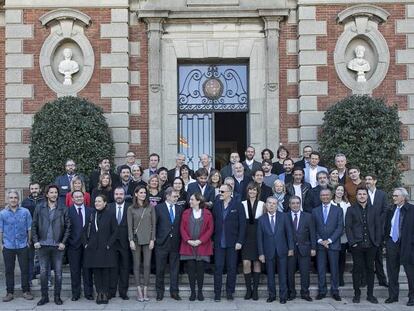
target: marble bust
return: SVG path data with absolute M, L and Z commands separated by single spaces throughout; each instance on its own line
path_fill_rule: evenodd
M 72 85 L 72 75 L 78 72 L 79 70 L 79 66 L 77 62 L 73 60 L 72 59 L 72 49 L 66 47 L 63 51 L 64 60 L 62 60 L 59 64 L 58 69 L 60 73 L 64 75 L 64 78 L 63 85 Z
M 349 70 L 356 71 L 357 73 L 357 82 L 366 82 L 365 72 L 367 72 L 371 70 L 369 62 L 365 59 L 364 58 L 365 51 L 365 47 L 361 45 L 357 45 L 354 51 L 356 58 L 350 60 L 347 66 Z

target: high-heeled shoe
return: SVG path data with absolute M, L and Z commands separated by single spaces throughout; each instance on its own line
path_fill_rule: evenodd
M 144 300 L 142 291 L 141 286 L 137 286 L 137 295 L 136 300 L 140 302 L 143 302 Z
M 149 297 L 148 296 L 148 288 L 149 287 L 145 286 L 143 288 L 143 297 L 144 301 L 150 301 Z

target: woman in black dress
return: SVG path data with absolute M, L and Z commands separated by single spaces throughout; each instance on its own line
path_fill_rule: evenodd
M 246 294 L 244 298 L 247 300 L 253 298 L 253 300 L 258 300 L 258 286 L 261 269 L 261 264 L 258 258 L 259 257 L 257 245 L 257 219 L 263 214 L 264 202 L 260 201 L 260 189 L 259 185 L 251 181 L 246 188 L 247 194 L 247 200 L 243 201 L 242 203 L 244 207 L 246 216 L 246 231 L 245 242 L 242 248 L 243 271 L 246 285 Z M 252 275 L 252 260 L 253 262 L 253 278 Z M 253 280 L 253 287 L 252 284 L 252 278 Z
M 185 209 L 188 207 L 187 200 L 187 193 L 185 190 L 184 182 L 181 177 L 175 177 L 173 181 L 173 182 L 172 186 L 174 190 L 179 192 L 179 196 L 176 206 L 183 207 L 181 208 Z
M 96 302 L 98 304 L 107 304 L 110 280 L 110 269 L 116 267 L 117 263 L 115 251 L 112 246 L 116 238 L 118 224 L 115 216 L 107 206 L 107 200 L 105 196 L 101 194 L 95 198 L 95 207 L 96 211 L 92 214 L 85 227 L 84 242 L 85 247 L 84 258 L 84 268 L 92 268 L 97 295 Z

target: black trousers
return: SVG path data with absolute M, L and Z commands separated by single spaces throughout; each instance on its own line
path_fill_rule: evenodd
M 387 258 L 386 264 L 389 281 L 389 285 L 388 289 L 389 293 L 389 297 L 393 299 L 398 299 L 399 295 L 399 284 L 398 280 L 400 268 L 400 242 L 394 243 L 390 237 L 386 242 Z M 407 278 L 409 290 L 408 296 L 410 300 L 414 300 L 414 263 L 410 264 L 405 264 L 404 268 Z
M 295 273 L 299 267 L 300 274 L 301 290 L 300 292 L 301 296 L 309 296 L 310 274 L 310 270 L 311 256 L 301 256 L 298 250 L 297 245 L 294 250 L 294 256 L 288 257 L 288 296 L 292 297 L 296 296 L 295 281 Z
M 3 248 L 3 255 L 5 268 L 6 286 L 7 293 L 14 294 L 14 280 L 15 262 L 17 257 L 19 265 L 21 272 L 21 276 L 22 292 L 30 292 L 29 275 L 29 256 L 28 247 L 18 249 L 11 249 Z
M 169 239 L 163 246 L 159 246 L 155 247 L 156 273 L 156 290 L 158 294 L 163 294 L 165 290 L 165 283 L 164 279 L 167 263 L 169 263 L 170 275 L 170 293 L 174 294 L 179 292 L 178 281 L 180 260 L 179 262 L 179 254 L 178 250 L 172 250 L 170 246 L 171 242 Z
M 116 296 L 116 292 L 118 288 L 119 296 L 126 296 L 128 291 L 129 283 L 130 261 L 130 249 L 123 249 L 118 240 L 113 246 L 115 250 L 117 259 L 117 264 L 115 268 L 111 268 L 110 275 L 110 287 L 109 291 L 111 295 Z
M 347 243 L 341 243 L 341 249 L 339 253 L 339 282 L 344 281 L 344 275 L 346 263 L 346 254 L 349 247 L 349 244 Z
M 200 260 L 201 261 L 191 260 L 187 260 L 187 268 L 189 281 L 191 292 L 195 292 L 195 285 L 197 281 L 197 283 L 198 291 L 202 291 L 204 281 L 205 263 L 204 261 Z
M 234 247 L 229 247 L 225 248 L 219 247 L 215 247 L 214 252 L 215 257 L 215 261 L 214 280 L 214 289 L 215 295 L 221 295 L 222 285 L 222 278 L 224 271 L 225 267 L 227 272 L 226 283 L 226 294 L 233 294 L 235 291 L 236 282 L 237 274 L 237 252 Z
M 362 275 L 365 274 L 366 278 L 367 288 L 367 296 L 373 296 L 374 280 L 375 275 L 374 270 L 374 266 L 375 256 L 377 251 L 377 247 L 362 248 L 362 247 L 357 246 L 351 248 L 351 252 L 353 259 L 353 269 L 352 273 L 353 283 L 354 292 L 355 296 L 360 296 L 361 292 L 360 288 Z
M 109 290 L 110 278 L 110 274 L 111 268 L 92 268 L 94 279 L 96 291 L 99 295 L 101 293 L 105 294 L 108 294 Z
M 82 246 L 78 248 L 74 248 L 68 247 L 67 250 L 67 255 L 69 263 L 70 268 L 71 280 L 71 284 L 72 296 L 76 297 L 80 297 L 81 291 L 81 276 L 83 281 L 84 297 L 93 295 L 93 289 L 92 270 L 88 268 L 84 268 L 83 265 L 84 248 Z

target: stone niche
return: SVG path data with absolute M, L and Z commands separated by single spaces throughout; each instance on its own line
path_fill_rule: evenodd
M 341 81 L 356 94 L 371 94 L 373 90 L 379 86 L 385 77 L 387 73 L 390 61 L 390 56 L 387 43 L 378 29 L 378 24 L 385 22 L 390 14 L 383 9 L 372 5 L 357 5 L 346 9 L 338 14 L 337 22 L 344 25 L 344 30 L 338 39 L 335 49 L 334 56 L 334 60 L 336 71 Z
M 92 76 L 94 65 L 94 53 L 91 45 L 84 33 L 84 29 L 90 25 L 91 20 L 89 16 L 79 11 L 71 9 L 58 9 L 47 13 L 40 17 L 40 21 L 44 27 L 50 27 L 50 34 L 45 41 L 41 49 L 39 60 L 40 69 L 44 80 L 49 87 L 59 96 L 74 96 L 86 86 Z

